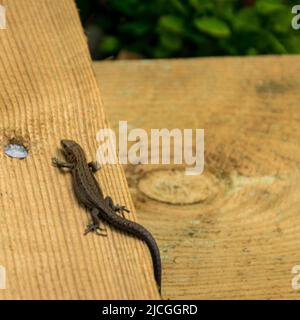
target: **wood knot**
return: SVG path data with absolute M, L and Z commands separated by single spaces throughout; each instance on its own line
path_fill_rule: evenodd
M 204 172 L 203 174 L 196 176 L 191 176 L 185 175 L 185 171 L 180 169 L 172 170 L 157 170 L 146 173 L 138 182 L 138 189 L 144 194 L 151 199 L 166 203 L 180 205 L 188 205 L 211 200 L 216 196 L 219 191 L 219 183 L 217 178 L 212 174 L 208 172 Z

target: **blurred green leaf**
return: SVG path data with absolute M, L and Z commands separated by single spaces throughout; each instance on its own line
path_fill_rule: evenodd
M 196 10 L 197 13 L 204 13 L 206 11 L 213 10 L 215 6 L 215 5 L 212 0 L 188 0 L 188 2 L 192 8 Z
M 231 35 L 231 31 L 227 24 L 223 21 L 217 18 L 213 17 L 205 17 L 203 18 L 197 18 L 194 20 L 194 24 L 197 29 L 214 37 L 219 38 L 225 38 L 230 36 Z
M 266 31 L 261 34 L 260 38 L 265 44 L 265 48 L 269 48 L 273 51 L 272 52 L 279 54 L 283 54 L 287 53 L 287 51 L 282 42 L 278 39 L 271 33 L 267 31 Z
M 111 53 L 115 52 L 119 49 L 120 45 L 119 41 L 116 37 L 112 36 L 107 36 L 103 38 L 102 41 L 100 45 L 101 51 L 105 53 Z
M 285 36 L 283 37 L 282 42 L 285 46 L 288 52 L 294 54 L 300 54 L 300 41 L 299 34 L 291 34 L 293 35 Z
M 288 9 L 286 7 L 285 10 L 282 10 L 274 13 L 270 16 L 269 21 L 269 25 L 271 30 L 276 32 L 279 33 L 286 33 L 290 31 L 291 31 L 291 23 L 293 16 L 290 10 L 286 10 Z
M 233 27 L 236 31 L 241 32 L 254 32 L 259 31 L 260 27 L 260 20 L 257 14 L 257 11 L 252 7 L 248 7 L 250 8 L 245 8 L 240 10 L 235 16 L 232 21 Z
M 157 58 L 167 58 L 171 56 L 172 56 L 172 51 L 171 51 L 166 48 L 162 46 L 157 46 L 156 48 L 155 46 L 153 53 L 154 53 L 154 57 Z
M 257 49 L 256 49 L 252 47 L 253 48 L 249 48 L 246 52 L 247 56 L 248 55 L 254 56 L 258 54 L 258 53 Z
M 162 29 L 163 30 L 169 31 L 171 32 L 180 34 L 184 32 L 184 21 L 182 18 L 172 15 L 166 15 L 159 18 L 158 27 Z
M 164 33 L 160 35 L 160 41 L 162 45 L 162 46 L 171 51 L 179 51 L 182 46 L 182 39 L 179 37 L 173 34 L 168 33 Z
M 282 0 L 256 0 L 255 6 L 258 12 L 259 13 L 265 15 L 269 15 L 277 11 L 282 10 L 286 7 L 285 6 Z M 287 9 L 289 9 L 290 8 L 285 8 Z

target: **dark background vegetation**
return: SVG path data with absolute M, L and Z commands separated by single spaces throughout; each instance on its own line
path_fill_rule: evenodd
M 76 0 L 82 22 L 89 40 L 89 45 L 93 59 L 104 59 L 111 56 L 122 58 L 137 58 L 141 57 L 150 58 L 187 57 L 200 56 L 275 54 L 300 53 L 300 30 L 296 31 L 291 28 L 291 20 L 293 16 L 291 10 L 293 5 L 300 4 L 300 0 Z

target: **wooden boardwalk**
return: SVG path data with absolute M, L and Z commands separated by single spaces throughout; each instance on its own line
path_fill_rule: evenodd
M 70 176 L 59 173 L 51 164 L 50 159 L 55 155 L 61 138 L 72 138 L 81 143 L 87 151 L 89 159 L 94 159 L 97 146 L 95 137 L 98 129 L 109 126 L 104 114 L 104 108 L 114 129 L 120 120 L 127 120 L 129 128 L 205 128 L 205 170 L 201 176 L 188 177 L 183 174 L 183 166 L 127 165 L 124 172 L 120 166 L 105 167 L 96 175 L 106 194 L 111 194 L 116 202 L 125 204 L 134 212 L 127 218 L 136 219 L 133 202 L 138 212 L 138 220 L 153 232 L 161 249 L 163 266 L 163 298 L 224 299 L 298 299 L 300 292 L 291 288 L 292 267 L 300 263 L 300 137 L 299 84 L 300 58 L 296 56 L 247 58 L 218 58 L 178 60 L 99 62 L 92 65 L 75 5 L 71 0 L 6 0 L 7 12 L 7 30 L 0 30 L 0 139 L 2 148 L 11 141 L 17 141 L 29 148 L 29 157 L 23 160 L 12 159 L 0 152 L 0 265 L 7 269 L 6 290 L 0 290 L 0 299 L 159 299 L 153 275 L 150 255 L 145 245 L 135 239 L 108 227 L 108 239 L 84 235 L 83 231 L 88 221 L 87 211 L 79 207 L 73 195 Z
M 175 60 L 98 62 L 94 66 L 101 90 L 104 106 L 113 127 L 117 128 L 118 120 L 127 120 L 129 128 L 182 128 L 205 128 L 205 170 L 201 176 L 189 177 L 184 175 L 182 169 L 174 166 L 127 165 L 126 174 L 140 221 L 153 231 L 161 248 L 163 264 L 163 298 L 222 299 L 300 299 L 300 291 L 291 288 L 292 267 L 300 262 L 300 89 L 300 58 L 296 56 L 273 57 L 268 56 L 255 58 L 218 58 Z
M 7 30 L 0 30 L 0 139 L 2 148 L 11 141 L 22 143 L 29 148 L 29 156 L 23 160 L 10 158 L 0 152 L 0 264 L 7 269 L 6 290 L 0 290 L 0 299 L 150 299 L 159 298 L 153 275 L 151 258 L 146 246 L 139 241 L 115 230 L 107 227 L 108 237 L 104 238 L 91 235 L 84 237 L 83 232 L 88 221 L 87 212 L 78 205 L 72 191 L 70 175 L 64 175 L 51 166 L 51 157 L 57 154 L 60 138 L 71 138 L 82 144 L 90 159 L 94 159 L 97 147 L 96 134 L 100 128 L 107 127 L 98 86 L 92 67 L 85 38 L 74 2 L 70 0 L 8 0 L 3 2 L 7 9 Z M 106 194 L 110 194 L 116 202 L 125 204 L 132 210 L 131 219 L 135 219 L 135 214 L 123 170 L 120 166 L 110 166 L 97 173 L 97 178 L 101 183 Z

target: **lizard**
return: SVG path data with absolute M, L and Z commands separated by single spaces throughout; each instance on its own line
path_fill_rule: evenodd
M 103 193 L 94 175 L 95 172 L 100 168 L 97 162 L 87 162 L 85 152 L 79 144 L 72 140 L 63 139 L 61 142 L 62 152 L 66 161 L 59 160 L 57 157 L 52 158 L 52 164 L 59 168 L 66 168 L 70 170 L 72 174 L 72 183 L 74 192 L 78 202 L 89 210 L 91 214 L 92 222 L 87 225 L 84 235 L 87 235 L 90 231 L 105 237 L 107 235 L 100 232 L 105 229 L 101 227 L 101 220 L 120 230 L 128 233 L 136 237 L 146 243 L 151 254 L 154 271 L 154 275 L 158 288 L 160 294 L 161 292 L 161 261 L 159 248 L 152 234 L 145 228 L 136 222 L 126 219 L 123 212 L 130 212 L 126 207 L 114 203 L 110 196 L 104 197 Z M 122 218 L 118 213 L 122 213 Z

